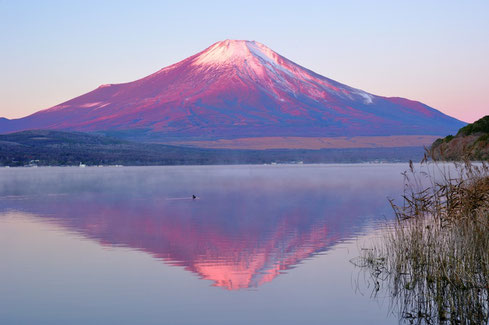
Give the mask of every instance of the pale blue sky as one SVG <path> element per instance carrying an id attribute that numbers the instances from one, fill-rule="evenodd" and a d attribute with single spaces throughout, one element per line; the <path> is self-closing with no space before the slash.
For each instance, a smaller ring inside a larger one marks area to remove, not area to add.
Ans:
<path id="1" fill-rule="evenodd" d="M 100 84 L 132 81 L 185 58 L 222 39 L 247 39 L 261 42 L 290 59 L 325 76 L 378 95 L 405 97 L 421 101 L 448 114 L 469 122 L 489 113 L 489 1 L 216 1 L 14 1 L 0 0 L 0 40 L 2 47 L 0 54 L 0 115 L 11 118 L 23 116 L 54 105 L 94 89 Z"/>

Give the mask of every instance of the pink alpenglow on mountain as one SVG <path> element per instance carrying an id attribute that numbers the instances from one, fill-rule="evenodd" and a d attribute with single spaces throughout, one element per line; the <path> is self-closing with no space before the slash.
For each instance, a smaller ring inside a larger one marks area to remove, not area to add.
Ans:
<path id="1" fill-rule="evenodd" d="M 285 58 L 264 45 L 254 41 L 226 40 L 214 44 L 205 50 L 197 54 L 146 77 L 129 83 L 103 85 L 90 92 L 58 105 L 23 118 L 11 120 L 0 119 L 0 133 L 31 129 L 49 129 L 104 132 L 161 141 L 182 141 L 277 137 L 355 137 L 362 136 L 445 135 L 456 132 L 464 123 L 419 102 L 404 99 L 378 96 L 342 84 L 315 73 Z"/>

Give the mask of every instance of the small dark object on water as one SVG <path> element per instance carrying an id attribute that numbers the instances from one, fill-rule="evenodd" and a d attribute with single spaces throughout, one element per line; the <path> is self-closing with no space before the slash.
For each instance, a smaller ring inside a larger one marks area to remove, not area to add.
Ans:
<path id="1" fill-rule="evenodd" d="M 192 195 L 192 199 L 196 199 L 198 197 L 196 195 Z"/>

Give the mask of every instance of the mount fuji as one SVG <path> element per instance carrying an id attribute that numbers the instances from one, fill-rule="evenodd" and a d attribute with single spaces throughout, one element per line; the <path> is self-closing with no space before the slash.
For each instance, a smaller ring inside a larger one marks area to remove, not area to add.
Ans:
<path id="1" fill-rule="evenodd" d="M 324 77 L 301 66 L 278 54 L 263 44 L 254 41 L 226 40 L 214 44 L 203 51 L 146 77 L 129 83 L 103 85 L 90 92 L 50 108 L 19 119 L 0 118 L 0 134 L 31 129 L 49 129 L 103 133 L 160 142 L 172 142 L 208 146 L 221 143 L 228 147 L 240 141 L 248 143 L 297 141 L 306 144 L 313 140 L 365 138 L 366 142 L 385 138 L 395 142 L 401 139 L 419 139 L 419 135 L 429 138 L 428 143 L 434 138 L 456 132 L 464 123 L 422 103 L 402 98 L 377 96 Z"/>

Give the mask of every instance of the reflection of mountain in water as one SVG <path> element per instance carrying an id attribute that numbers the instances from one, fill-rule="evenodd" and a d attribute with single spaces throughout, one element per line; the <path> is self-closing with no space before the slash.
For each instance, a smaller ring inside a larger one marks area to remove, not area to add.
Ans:
<path id="1" fill-rule="evenodd" d="M 27 196 L 22 200 L 1 199 L 0 204 L 6 209 L 20 209 L 32 212 L 50 221 L 98 241 L 104 245 L 124 246 L 146 252 L 172 265 L 181 266 L 205 279 L 214 281 L 214 285 L 233 290 L 259 286 L 274 279 L 277 275 L 295 266 L 305 259 L 326 250 L 339 241 L 353 236 L 365 225 L 369 216 L 376 215 L 381 217 L 386 205 L 385 193 L 379 196 L 378 187 L 369 182 L 353 187 L 347 182 L 326 182 L 307 177 L 293 177 L 286 182 L 277 183 L 275 177 L 264 174 L 247 179 L 242 177 L 214 177 L 192 181 L 195 188 L 199 188 L 199 199 L 195 200 L 179 195 L 182 187 L 191 186 L 184 180 L 162 178 L 161 183 L 155 182 L 123 187 L 116 181 L 109 185 L 105 181 L 92 188 L 88 178 L 83 178 L 67 193 L 60 195 Z M 43 184 L 51 192 L 57 189 L 53 180 Z"/>

